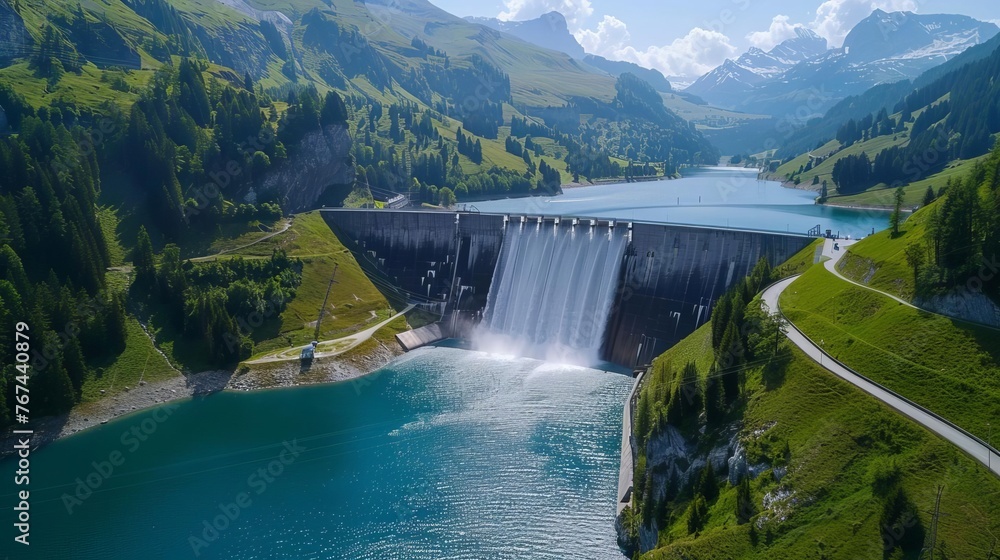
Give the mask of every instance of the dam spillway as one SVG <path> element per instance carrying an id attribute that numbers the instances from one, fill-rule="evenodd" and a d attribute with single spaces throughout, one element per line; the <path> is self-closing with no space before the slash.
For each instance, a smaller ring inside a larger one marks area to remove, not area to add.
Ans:
<path id="1" fill-rule="evenodd" d="M 630 223 L 580 218 L 444 212 L 328 209 L 321 214 L 379 289 L 394 303 L 415 302 L 441 313 L 464 319 L 457 335 L 466 339 L 484 331 L 516 338 L 526 345 L 557 345 L 594 353 L 601 359 L 628 367 L 642 366 L 708 321 L 715 302 L 733 282 L 745 277 L 762 257 L 776 267 L 816 239 L 805 235 L 647 223 Z M 606 246 L 583 234 L 605 236 Z"/>
<path id="2" fill-rule="evenodd" d="M 479 346 L 489 349 L 489 340 L 498 336 L 502 338 L 503 347 L 521 347 L 517 353 L 542 358 L 552 357 L 564 362 L 593 363 L 599 361 L 605 330 L 618 286 L 622 260 L 629 240 L 628 227 L 599 226 L 596 222 L 571 220 L 533 221 L 507 222 L 501 256 L 497 262 L 483 318 L 474 336 Z"/>

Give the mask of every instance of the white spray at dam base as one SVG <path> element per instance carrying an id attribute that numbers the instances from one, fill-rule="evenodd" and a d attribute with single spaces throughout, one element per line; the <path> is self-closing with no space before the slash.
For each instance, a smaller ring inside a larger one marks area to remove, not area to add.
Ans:
<path id="1" fill-rule="evenodd" d="M 552 362 L 590 367 L 601 362 L 600 352 L 618 285 L 622 262 L 629 239 L 628 231 L 582 222 L 571 225 L 564 223 L 507 223 L 501 254 L 496 266 L 482 321 L 472 335 L 473 346 L 478 350 L 496 354 L 525 356 Z"/>

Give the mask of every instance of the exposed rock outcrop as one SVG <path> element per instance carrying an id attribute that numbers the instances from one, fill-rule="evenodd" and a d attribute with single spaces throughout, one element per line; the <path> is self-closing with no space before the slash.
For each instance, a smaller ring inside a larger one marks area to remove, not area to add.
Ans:
<path id="1" fill-rule="evenodd" d="M 654 504 L 673 500 L 675 496 L 694 485 L 706 465 L 710 463 L 719 480 L 728 480 L 729 485 L 736 486 L 747 476 L 754 480 L 773 466 L 765 462 L 749 463 L 746 449 L 748 444 L 767 433 L 775 424 L 771 423 L 749 433 L 742 430 L 742 423 L 737 421 L 713 431 L 707 438 L 703 431 L 685 435 L 674 426 L 668 425 L 651 436 L 645 445 L 646 475 L 644 494 L 648 492 Z M 649 524 L 640 524 L 636 535 L 630 535 L 625 517 L 629 514 L 627 510 L 616 519 L 615 526 L 619 544 L 628 555 L 638 551 L 645 553 L 657 547 L 661 527 L 656 515 L 652 515 Z M 771 503 L 763 504 L 768 519 L 784 520 L 796 503 L 794 494 L 786 488 L 768 497 Z M 779 480 L 787 474 L 787 467 L 774 467 L 775 480 Z M 637 503 L 645 498 L 637 495 L 634 499 Z M 632 459 L 638 464 L 638 457 Z"/>
<path id="2" fill-rule="evenodd" d="M 323 193 L 331 186 L 353 184 L 355 173 L 350 151 L 352 140 L 347 128 L 341 125 L 330 125 L 323 130 L 308 133 L 293 151 L 290 157 L 267 174 L 262 182 L 260 192 L 276 193 L 283 202 L 282 206 L 286 211 L 293 212 L 314 208 Z"/>
<path id="3" fill-rule="evenodd" d="M 15 58 L 23 57 L 26 52 L 30 52 L 34 42 L 26 27 L 22 18 L 13 8 L 9 0 L 0 0 L 0 64 L 4 64 Z"/>
<path id="4" fill-rule="evenodd" d="M 996 327 L 1000 327 L 1000 307 L 982 292 L 974 292 L 966 290 L 961 290 L 942 295 L 938 295 L 928 298 L 918 298 L 914 301 L 914 305 L 947 316 Z"/>

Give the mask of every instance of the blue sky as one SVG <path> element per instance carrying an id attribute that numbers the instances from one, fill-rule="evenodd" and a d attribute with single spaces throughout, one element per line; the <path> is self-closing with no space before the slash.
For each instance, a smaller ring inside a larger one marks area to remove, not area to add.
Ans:
<path id="1" fill-rule="evenodd" d="M 436 5 L 458 16 L 488 16 L 514 20 L 529 19 L 553 10 L 562 12 L 569 21 L 571 30 L 588 51 L 615 59 L 630 60 L 674 76 L 698 76 L 726 59 L 737 56 L 752 45 L 767 49 L 794 34 L 794 28 L 800 26 L 811 29 L 827 39 L 832 46 L 840 46 L 848 30 L 877 7 L 887 11 L 908 10 L 923 13 L 952 13 L 968 15 L 984 21 L 1000 21 L 1000 4 L 993 0 L 697 0 L 455 0 L 431 0 Z"/>

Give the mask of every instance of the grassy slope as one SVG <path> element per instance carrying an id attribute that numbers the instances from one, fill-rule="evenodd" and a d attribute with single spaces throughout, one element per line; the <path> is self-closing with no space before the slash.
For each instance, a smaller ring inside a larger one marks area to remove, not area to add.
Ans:
<path id="1" fill-rule="evenodd" d="M 333 9 L 339 20 L 361 29 L 371 43 L 389 58 L 406 63 L 398 54 L 410 50 L 411 37 L 419 37 L 432 47 L 450 53 L 453 63 L 460 63 L 457 53 L 477 53 L 487 58 L 510 75 L 512 93 L 515 103 L 538 107 L 563 105 L 568 98 L 575 96 L 597 97 L 609 101 L 615 96 L 614 79 L 609 76 L 587 71 L 567 55 L 546 50 L 508 36 L 499 36 L 442 11 L 427 2 L 412 0 L 400 0 L 393 3 L 391 9 L 345 0 L 334 0 Z M 255 0 L 255 4 L 275 8 L 290 1 L 302 5 L 316 5 L 326 8 L 319 0 L 283 0 L 279 2 L 268 0 Z"/>
<path id="2" fill-rule="evenodd" d="M 922 243 L 927 221 L 930 216 L 930 209 L 940 203 L 936 202 L 930 207 L 917 211 L 904 222 L 899 236 L 891 237 L 888 232 L 881 232 L 852 245 L 839 264 L 838 270 L 845 276 L 855 281 L 911 301 L 915 292 L 913 270 L 906 261 L 905 249 L 912 244 Z"/>
<path id="3" fill-rule="evenodd" d="M 799 176 L 802 184 L 808 185 L 812 184 L 814 177 L 818 177 L 820 182 L 827 180 L 830 192 L 835 191 L 835 184 L 832 178 L 833 169 L 836 162 L 849 155 L 858 155 L 865 153 L 872 157 L 879 152 L 890 147 L 904 144 L 908 142 L 908 135 L 905 133 L 898 135 L 881 136 L 864 142 L 858 142 L 840 151 L 809 171 L 804 172 Z M 808 161 L 809 154 L 804 154 L 778 168 L 777 174 L 784 177 L 796 172 L 803 165 Z M 839 145 L 835 140 L 810 153 L 819 156 L 826 154 Z"/>
<path id="4" fill-rule="evenodd" d="M 661 533 L 661 548 L 644 555 L 643 559 L 818 558 L 878 558 L 881 554 L 880 504 L 873 494 L 867 474 L 872 463 L 890 458 L 902 467 L 902 486 L 920 510 L 921 524 L 928 529 L 937 483 L 945 486 L 941 509 L 950 515 L 939 527 L 939 542 L 945 542 L 951 557 L 958 558 L 982 556 L 1000 527 L 1000 483 L 946 443 L 905 420 L 874 399 L 828 373 L 795 350 L 781 372 L 783 380 L 779 387 L 766 391 L 759 371 L 750 373 L 748 384 L 751 393 L 744 414 L 744 433 L 775 424 L 750 446 L 754 453 L 765 454 L 785 441 L 791 450 L 790 471 L 779 485 L 794 492 L 797 500 L 787 520 L 774 526 L 769 544 L 765 530 L 759 531 L 758 544 L 752 543 L 748 526 L 735 524 L 735 489 L 725 485 L 717 501 L 711 505 L 707 526 L 697 537 L 687 536 L 685 513 L 677 511 L 669 528 Z M 710 361 L 710 328 L 704 327 L 667 352 L 662 359 L 682 363 L 697 358 L 701 367 Z M 780 486 L 765 473 L 751 483 L 758 510 L 765 494 Z"/>
<path id="5" fill-rule="evenodd" d="M 152 342 L 146 335 L 135 318 L 128 316 L 127 324 L 126 350 L 112 361 L 94 368 L 90 375 L 85 381 L 82 388 L 82 404 L 96 401 L 102 398 L 123 392 L 125 388 L 138 386 L 139 381 L 152 382 L 166 379 L 180 375 L 154 348 Z"/>
<path id="6" fill-rule="evenodd" d="M 250 333 L 255 342 L 255 355 L 305 344 L 314 338 L 316 321 L 335 265 L 339 266 L 322 325 L 321 340 L 341 337 L 366 328 L 395 314 L 387 301 L 364 274 L 350 252 L 339 242 L 317 211 L 296 215 L 290 229 L 286 232 L 222 257 L 266 258 L 276 249 L 280 248 L 303 261 L 302 282 L 286 309 L 278 316 L 270 317 Z M 197 357 L 184 354 L 184 340 L 163 327 L 156 332 L 158 343 L 170 358 L 193 372 L 208 368 Z M 405 318 L 401 318 L 385 327 L 389 337 L 407 329 Z"/>
<path id="7" fill-rule="evenodd" d="M 292 226 L 287 232 L 237 252 L 247 257 L 270 255 L 274 248 L 283 248 L 292 256 L 301 258 L 304 262 L 302 283 L 296 292 L 296 296 L 277 320 L 262 328 L 255 352 L 262 353 L 286 347 L 304 344 L 313 339 L 315 324 L 335 265 L 339 264 L 336 280 L 330 295 L 327 312 L 322 323 L 321 339 L 335 338 L 366 328 L 375 322 L 386 319 L 395 313 L 382 295 L 364 274 L 350 252 L 337 239 L 318 212 L 296 215 Z M 405 330 L 405 320 L 401 319 L 386 328 L 393 333 Z M 377 321 L 371 317 L 374 311 Z"/>
<path id="8" fill-rule="evenodd" d="M 869 290 L 854 286 L 835 277 L 823 268 L 816 267 L 807 272 L 786 291 L 781 300 L 782 309 L 791 321 L 814 340 L 822 340 L 827 351 L 853 369 L 943 416 L 969 431 L 985 439 L 988 431 L 987 423 L 1000 417 L 1000 343 L 995 332 L 915 310 Z"/>
<path id="9" fill-rule="evenodd" d="M 327 314 L 324 319 L 321 338 L 334 338 L 364 329 L 395 314 L 387 301 L 363 273 L 351 254 L 341 245 L 318 212 L 296 215 L 292 226 L 287 232 L 222 257 L 267 258 L 275 248 L 282 248 L 303 260 L 303 280 L 295 297 L 281 316 L 267 321 L 253 332 L 258 353 L 306 343 L 314 337 L 314 326 L 335 264 L 339 264 L 337 281 L 330 295 Z M 88 404 L 137 386 L 140 380 L 152 382 L 180 375 L 155 348 L 135 318 L 128 316 L 126 349 L 115 358 L 93 368 L 83 385 L 81 405 L 85 411 Z M 159 347 L 175 362 L 191 372 L 209 368 L 183 351 L 185 341 L 165 329 L 155 329 Z M 400 318 L 379 331 L 373 338 L 345 355 L 342 359 L 359 360 L 380 345 L 394 344 L 393 335 L 408 329 L 406 318 Z M 98 211 L 102 227 L 109 231 L 109 247 L 114 265 L 122 265 L 126 253 L 116 239 L 117 218 L 112 208 L 102 208 Z M 124 290 L 128 287 L 125 273 L 112 272 L 107 275 L 110 289 Z M 229 241 L 234 244 L 252 241 L 257 234 Z M 212 249 L 222 248 L 227 243 L 221 243 Z"/>
<path id="10" fill-rule="evenodd" d="M 943 170 L 924 179 L 903 186 L 905 194 L 903 203 L 904 207 L 911 207 L 920 205 L 928 186 L 932 186 L 936 191 L 945 186 L 950 178 L 961 178 L 967 175 L 977 162 L 984 160 L 988 155 L 984 155 L 979 157 L 967 160 L 959 160 L 952 162 Z M 888 206 L 894 204 L 894 188 L 881 188 L 877 186 L 862 193 L 845 196 L 834 196 L 829 199 L 829 203 L 841 205 L 878 206 Z"/>
<path id="11" fill-rule="evenodd" d="M 27 62 L 22 62 L 0 69 L 0 82 L 10 85 L 13 89 L 25 97 L 32 105 L 39 107 L 63 98 L 71 99 L 81 106 L 97 107 L 106 101 L 111 101 L 126 109 L 139 98 L 137 93 L 117 91 L 111 88 L 109 83 L 100 81 L 103 72 L 91 64 L 85 65 L 79 75 L 68 71 L 53 89 L 49 90 L 45 79 L 37 77 L 33 71 L 29 69 Z M 141 91 L 152 76 L 152 72 L 143 70 L 129 72 L 126 76 L 126 80 L 135 92 Z"/>
<path id="12" fill-rule="evenodd" d="M 818 257 L 821 253 L 824 242 L 822 239 L 818 239 L 791 257 L 777 269 L 779 276 L 783 278 L 797 274 L 801 274 L 818 262 Z"/>
<path id="13" fill-rule="evenodd" d="M 832 156 L 818 166 L 799 175 L 802 185 L 812 185 L 814 177 L 818 177 L 820 183 L 827 181 L 830 195 L 828 203 L 847 206 L 894 206 L 894 188 L 883 184 L 876 185 L 863 192 L 849 195 L 838 195 L 832 177 L 832 173 L 835 163 L 848 155 L 858 155 L 865 151 L 872 160 L 882 150 L 897 145 L 906 145 L 909 141 L 909 132 L 912 128 L 913 122 L 905 124 L 905 132 L 890 136 L 883 136 L 864 142 L 859 142 L 835 154 L 840 145 L 839 141 L 833 140 L 815 150 L 800 155 L 779 167 L 775 175 L 783 181 L 791 176 L 809 161 L 811 155 L 821 157 Z M 964 177 L 975 163 L 984 159 L 985 155 L 968 160 L 957 160 L 949 163 L 943 170 L 924 179 L 903 185 L 905 194 L 903 203 L 904 207 L 918 206 L 921 202 L 928 186 L 933 186 L 936 190 L 944 186 L 951 177 Z M 951 96 L 947 95 L 934 102 L 938 103 L 946 100 Z M 925 109 L 921 109 L 913 114 L 914 118 L 918 117 Z M 898 121 L 899 113 L 890 116 Z"/>

